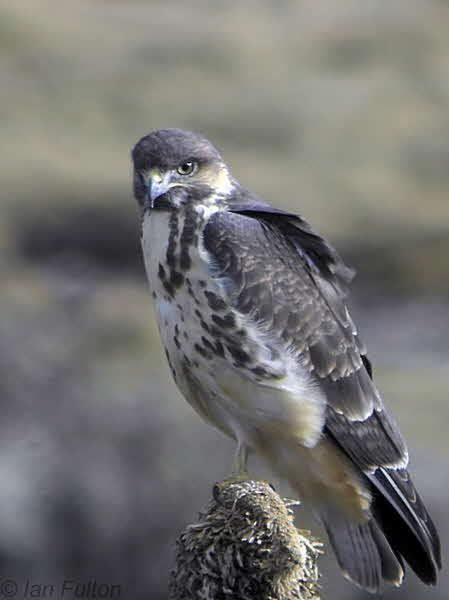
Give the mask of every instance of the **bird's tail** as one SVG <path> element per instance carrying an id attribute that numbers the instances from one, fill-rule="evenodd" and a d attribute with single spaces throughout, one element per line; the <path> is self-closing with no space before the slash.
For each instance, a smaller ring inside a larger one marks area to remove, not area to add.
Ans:
<path id="1" fill-rule="evenodd" d="M 347 520 L 340 515 L 333 514 L 332 516 L 321 516 L 340 567 L 347 578 L 366 590 L 373 593 L 378 591 L 383 580 L 399 587 L 404 575 L 403 565 L 400 557 L 396 556 L 374 518 L 364 523 L 355 523 Z"/>
<path id="2" fill-rule="evenodd" d="M 271 464 L 278 473 L 288 479 L 293 489 L 314 507 L 323 522 L 343 573 L 355 583 L 371 592 L 377 592 L 384 581 L 397 586 L 401 584 L 404 574 L 404 564 L 408 563 L 422 581 L 428 584 L 435 584 L 441 564 L 441 551 L 437 531 L 406 470 L 400 469 L 378 468 L 372 473 L 364 473 L 356 468 L 353 462 L 329 440 L 324 437 L 314 448 L 306 448 L 288 439 L 273 441 L 270 436 L 262 436 L 257 449 Z"/>
<path id="3" fill-rule="evenodd" d="M 436 584 L 438 571 L 441 567 L 441 554 L 439 538 L 434 525 L 411 481 L 408 472 L 404 470 L 378 469 L 370 478 L 373 487 L 372 516 L 366 523 L 355 523 L 333 513 L 321 515 L 339 564 L 347 577 L 368 591 L 377 592 L 384 581 L 400 586 L 404 573 L 404 561 L 408 563 L 422 581 L 428 584 Z"/>

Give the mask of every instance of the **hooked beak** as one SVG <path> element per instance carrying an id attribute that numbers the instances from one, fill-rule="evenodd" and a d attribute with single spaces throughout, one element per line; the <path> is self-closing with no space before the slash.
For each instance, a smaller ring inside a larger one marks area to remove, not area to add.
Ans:
<path id="1" fill-rule="evenodd" d="M 168 172 L 161 174 L 160 170 L 155 168 L 150 171 L 149 176 L 147 192 L 147 196 L 150 206 L 150 208 L 154 208 L 154 205 L 157 198 L 164 194 L 169 190 L 171 186 L 170 181 L 170 172 Z"/>

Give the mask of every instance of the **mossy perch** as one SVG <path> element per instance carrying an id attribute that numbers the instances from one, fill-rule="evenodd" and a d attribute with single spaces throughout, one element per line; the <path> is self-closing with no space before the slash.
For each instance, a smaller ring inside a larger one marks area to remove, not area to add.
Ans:
<path id="1" fill-rule="evenodd" d="M 231 479 L 220 483 L 214 487 L 213 496 L 206 513 L 200 515 L 199 522 L 188 526 L 177 540 L 176 566 L 171 575 L 170 586 L 170 600 L 319 600 L 317 558 L 321 551 L 321 544 L 306 531 L 298 531 L 294 525 L 290 502 L 281 499 L 267 482 L 259 481 Z"/>

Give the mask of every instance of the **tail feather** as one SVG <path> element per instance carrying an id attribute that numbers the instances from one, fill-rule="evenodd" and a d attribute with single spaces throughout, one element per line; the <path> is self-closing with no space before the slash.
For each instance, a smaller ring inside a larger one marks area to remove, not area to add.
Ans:
<path id="1" fill-rule="evenodd" d="M 333 516 L 333 518 L 323 518 L 324 524 L 339 564 L 345 576 L 358 585 L 371 593 L 378 592 L 384 580 L 397 586 L 401 584 L 404 574 L 401 560 L 395 554 L 374 520 L 358 524 Z"/>
<path id="2" fill-rule="evenodd" d="M 401 556 L 395 553 L 376 521 L 374 519 L 370 521 L 370 527 L 372 535 L 378 549 L 380 555 L 382 566 L 382 576 L 383 580 L 396 586 L 401 585 L 404 575 L 404 564 Z"/>
<path id="3" fill-rule="evenodd" d="M 398 586 L 402 581 L 404 573 L 404 560 L 424 583 L 434 585 L 441 567 L 441 552 L 439 538 L 435 527 L 406 470 L 396 470 L 383 468 L 369 476 L 373 489 L 372 516 L 370 520 L 364 523 L 349 521 L 340 515 L 333 513 L 322 516 L 323 521 L 340 566 L 347 577 L 370 592 L 378 591 L 383 580 Z"/>
<path id="4" fill-rule="evenodd" d="M 436 584 L 438 572 L 441 567 L 441 551 L 439 538 L 435 527 L 406 470 L 378 469 L 370 479 L 376 490 L 372 509 L 375 517 L 390 544 L 395 552 L 402 556 L 422 581 L 428 584 Z"/>

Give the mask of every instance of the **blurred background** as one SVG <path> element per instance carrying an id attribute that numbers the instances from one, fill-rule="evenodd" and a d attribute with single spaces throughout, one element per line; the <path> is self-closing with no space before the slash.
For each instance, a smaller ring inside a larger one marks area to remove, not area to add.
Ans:
<path id="1" fill-rule="evenodd" d="M 377 383 L 409 442 L 415 479 L 442 534 L 443 552 L 449 541 L 449 402 L 449 5 L 441 0 L 257 1 L 226 3 L 199 1 L 4 0 L 0 2 L 0 278 L 0 579 L 56 584 L 67 578 L 122 585 L 122 598 L 164 600 L 177 535 L 208 502 L 213 483 L 228 474 L 234 446 L 199 420 L 177 391 L 161 351 L 140 256 L 137 210 L 131 192 L 129 151 L 138 138 L 153 128 L 177 126 L 201 131 L 220 148 L 238 180 L 274 204 L 300 213 L 335 244 L 359 274 L 353 285 L 352 308 L 374 364 Z M 321 562 L 324 600 L 362 600 L 369 597 L 342 579 L 329 550 Z M 386 591 L 384 599 L 449 599 L 447 569 L 437 589 L 424 588 L 410 572 L 401 591 Z M 305 509 L 298 510 L 298 523 L 322 534 Z M 288 496 L 289 489 L 272 477 L 277 489 Z M 254 473 L 263 473 L 256 461 Z"/>

